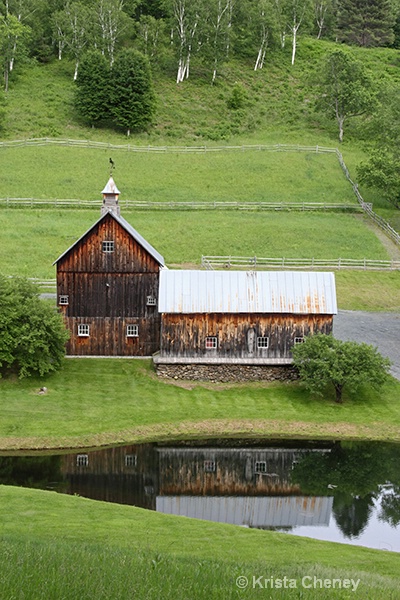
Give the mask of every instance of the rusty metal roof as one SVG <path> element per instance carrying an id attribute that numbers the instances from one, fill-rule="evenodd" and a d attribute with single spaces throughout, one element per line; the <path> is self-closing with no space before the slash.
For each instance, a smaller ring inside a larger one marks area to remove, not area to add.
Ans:
<path id="1" fill-rule="evenodd" d="M 160 272 L 159 313 L 275 313 L 312 314 L 337 314 L 335 282 L 334 274 L 330 272 L 294 272 L 260 271 L 254 272 L 232 271 L 168 270 Z"/>

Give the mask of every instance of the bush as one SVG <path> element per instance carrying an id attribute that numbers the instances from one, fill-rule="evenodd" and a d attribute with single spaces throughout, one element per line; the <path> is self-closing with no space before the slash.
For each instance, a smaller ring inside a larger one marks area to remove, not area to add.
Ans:
<path id="1" fill-rule="evenodd" d="M 12 372 L 17 372 L 20 378 L 35 374 L 42 376 L 60 367 L 65 353 L 65 344 L 69 335 L 64 326 L 62 316 L 51 307 L 40 299 L 36 286 L 25 278 L 7 278 L 0 275 L 0 375 Z"/>

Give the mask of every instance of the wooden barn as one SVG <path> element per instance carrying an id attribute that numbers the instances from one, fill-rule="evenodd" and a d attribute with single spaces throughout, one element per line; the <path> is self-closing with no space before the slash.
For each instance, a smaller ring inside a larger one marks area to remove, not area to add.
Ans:
<path id="1" fill-rule="evenodd" d="M 159 349 L 160 319 L 158 308 L 159 273 L 165 266 L 163 257 L 121 216 L 118 201 L 120 193 L 111 176 L 104 190 L 101 217 L 65 252 L 54 262 L 57 266 L 57 291 L 58 305 L 64 316 L 66 325 L 70 332 L 70 339 L 67 345 L 67 355 L 126 356 L 143 356 L 150 355 Z"/>
<path id="2" fill-rule="evenodd" d="M 306 335 L 321 332 L 327 334 L 332 332 L 333 316 L 337 311 L 334 274 L 324 272 L 264 272 L 171 270 L 160 272 L 159 310 L 161 314 L 161 330 L 160 353 L 155 359 L 156 366 L 172 364 L 247 365 L 288 365 L 292 363 L 291 351 L 295 343 L 301 343 Z"/>

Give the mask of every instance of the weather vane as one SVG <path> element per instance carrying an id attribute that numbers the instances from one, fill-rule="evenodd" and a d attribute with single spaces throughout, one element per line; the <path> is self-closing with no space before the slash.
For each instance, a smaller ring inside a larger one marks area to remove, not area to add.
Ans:
<path id="1" fill-rule="evenodd" d="M 110 176 L 112 176 L 112 172 L 114 168 L 115 170 L 115 164 L 111 157 L 109 158 L 110 168 Z"/>

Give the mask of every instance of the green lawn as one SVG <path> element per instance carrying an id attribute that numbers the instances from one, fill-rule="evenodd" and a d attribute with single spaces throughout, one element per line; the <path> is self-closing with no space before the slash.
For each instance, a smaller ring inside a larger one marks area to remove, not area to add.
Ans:
<path id="1" fill-rule="evenodd" d="M 0 558 L 1 562 L 0 583 L 2 597 L 29 600 L 81 600 L 108 600 L 112 598 L 158 600 L 162 598 L 215 600 L 237 598 L 301 598 L 314 599 L 363 597 L 378 600 L 396 600 L 400 595 L 399 554 L 301 538 L 294 536 L 160 514 L 129 506 L 116 505 L 36 490 L 0 486 Z M 360 580 L 357 590 L 305 589 L 302 585 L 303 576 L 307 586 L 314 576 L 320 579 L 333 578 Z M 256 585 L 253 590 L 253 577 L 265 579 L 286 577 L 296 581 L 296 588 L 270 591 Z M 235 583 L 239 576 L 247 577 L 251 585 L 241 592 Z"/>
<path id="2" fill-rule="evenodd" d="M 400 440 L 400 383 L 392 378 L 379 393 L 366 388 L 355 394 L 345 396 L 343 405 L 335 404 L 333 390 L 327 390 L 325 398 L 313 397 L 298 384 L 195 385 L 186 388 L 161 381 L 154 375 L 149 360 L 103 359 L 67 359 L 61 371 L 43 379 L 33 378 L 19 381 L 7 379 L 0 380 L 0 449 L 86 447 L 155 439 L 233 435 L 263 435 L 267 437 L 311 437 L 327 439 L 375 439 Z M 38 395 L 39 388 L 44 385 L 49 389 L 46 395 Z"/>
<path id="3" fill-rule="evenodd" d="M 164 257 L 167 264 L 193 263 L 199 265 L 202 255 L 229 255 L 244 256 L 335 259 L 339 258 L 372 259 L 389 259 L 388 253 L 374 233 L 363 224 L 363 218 L 355 215 L 293 212 L 284 213 L 266 212 L 212 211 L 138 211 L 124 210 L 123 215 Z M 0 234 L 0 269 L 4 274 L 34 277 L 55 277 L 55 268 L 51 264 L 82 235 L 100 217 L 100 210 L 12 209 L 0 209 L 2 227 Z"/>
<path id="4" fill-rule="evenodd" d="M 341 169 L 336 155 L 298 152 L 236 151 L 179 154 L 173 152 L 163 153 L 129 152 L 121 150 L 50 146 L 0 148 L 0 162 L 2 173 L 0 185 L 0 197 L 101 199 L 101 192 L 108 178 L 109 160 L 111 155 L 116 165 L 115 178 L 121 193 L 121 199 L 162 202 L 177 201 L 222 202 L 226 201 L 257 202 L 316 202 L 340 204 L 356 204 L 355 196 Z"/>

